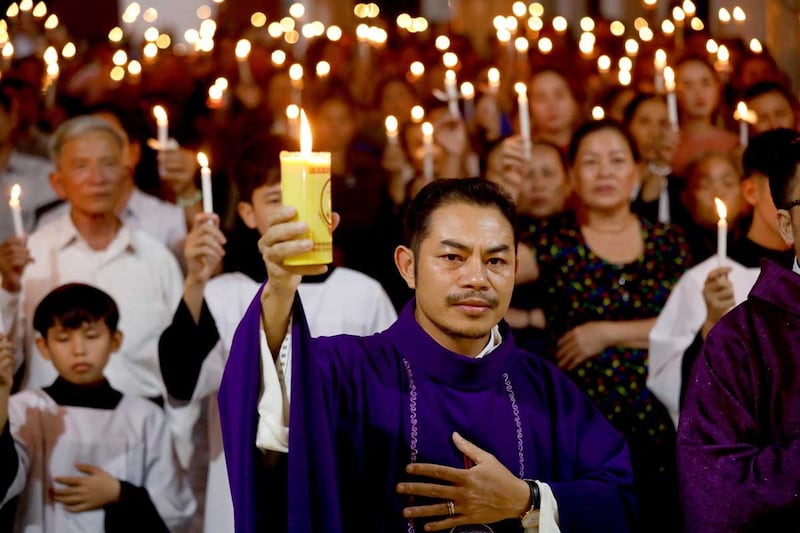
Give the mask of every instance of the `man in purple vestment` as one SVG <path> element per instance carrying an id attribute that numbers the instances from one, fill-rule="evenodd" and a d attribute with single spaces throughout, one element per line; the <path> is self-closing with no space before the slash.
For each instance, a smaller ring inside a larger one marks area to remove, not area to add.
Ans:
<path id="1" fill-rule="evenodd" d="M 775 146 L 771 155 L 774 172 L 769 173 L 770 191 L 776 205 L 779 229 L 785 241 L 794 245 L 795 256 L 793 264 L 782 264 L 766 258 L 762 263 L 762 270 L 746 301 L 726 314 L 710 332 L 692 372 L 679 424 L 678 447 L 678 466 L 687 532 L 780 531 L 797 531 L 800 526 L 800 268 L 796 259 L 800 256 L 800 143 Z"/>
<path id="2" fill-rule="evenodd" d="M 294 221 L 295 211 L 287 206 L 276 212 L 260 243 L 269 278 L 238 327 L 219 393 L 221 424 L 238 532 L 271 531 L 281 509 L 273 503 L 287 500 L 288 528 L 291 532 L 412 531 L 456 530 L 461 531 L 627 531 L 634 516 L 631 465 L 625 441 L 568 378 L 542 358 L 516 348 L 507 325 L 501 321 L 509 305 L 517 266 L 514 205 L 496 185 L 481 179 L 437 180 L 423 188 L 409 206 L 405 219 L 406 246 L 398 247 L 394 256 L 399 272 L 416 294 L 389 329 L 371 337 L 311 337 L 296 289 L 303 275 L 324 273 L 326 266 L 285 266 L 284 259 L 312 249 L 305 223 Z M 286 484 L 264 473 L 266 464 L 286 464 Z M 257 481 L 271 478 L 271 488 Z"/>

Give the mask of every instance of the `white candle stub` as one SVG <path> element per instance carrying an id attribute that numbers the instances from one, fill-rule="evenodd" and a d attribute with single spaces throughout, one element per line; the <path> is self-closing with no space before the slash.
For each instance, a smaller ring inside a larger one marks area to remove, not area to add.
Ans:
<path id="1" fill-rule="evenodd" d="M 213 199 L 211 177 L 211 173 L 207 156 L 202 152 L 198 152 L 197 157 L 198 164 L 201 166 L 201 184 L 203 207 L 204 213 L 209 214 L 213 213 Z"/>
<path id="2" fill-rule="evenodd" d="M 423 175 L 426 180 L 432 180 L 434 176 L 434 162 L 433 139 L 433 134 L 434 130 L 433 125 L 429 122 L 422 123 L 422 127 L 424 152 L 423 167 Z"/>
<path id="3" fill-rule="evenodd" d="M 398 121 L 396 117 L 392 115 L 388 115 L 385 120 L 385 125 L 387 140 L 388 144 L 393 145 L 398 145 Z"/>
<path id="4" fill-rule="evenodd" d="M 525 144 L 527 154 L 530 158 L 531 145 L 530 114 L 527 93 L 527 85 L 523 82 L 517 82 L 514 86 L 514 88 L 517 93 L 517 97 L 520 134 Z"/>
<path id="5" fill-rule="evenodd" d="M 166 111 L 163 106 L 159 105 L 153 106 L 153 114 L 156 119 L 158 128 L 157 133 L 157 139 L 159 147 L 158 149 L 163 150 L 167 148 L 169 139 L 168 126 L 168 117 Z"/>

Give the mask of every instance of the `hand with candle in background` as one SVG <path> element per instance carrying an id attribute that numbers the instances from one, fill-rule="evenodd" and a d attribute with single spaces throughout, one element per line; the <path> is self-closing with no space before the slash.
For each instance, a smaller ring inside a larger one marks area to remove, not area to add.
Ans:
<path id="1" fill-rule="evenodd" d="M 0 276 L 2 276 L 2 288 L 11 293 L 18 293 L 21 288 L 21 280 L 25 267 L 34 261 L 27 247 L 24 237 L 13 236 L 8 238 L 0 244 Z"/>
<path id="2" fill-rule="evenodd" d="M 707 314 L 706 319 L 701 328 L 701 334 L 704 340 L 711 329 L 722 317 L 726 313 L 735 306 L 735 298 L 733 285 L 728 276 L 732 269 L 726 266 L 713 269 L 708 274 L 703 289 L 703 297 L 705 302 Z"/>
<path id="3" fill-rule="evenodd" d="M 157 153 L 159 175 L 162 184 L 167 190 L 170 196 L 174 197 L 177 204 L 184 208 L 186 214 L 187 228 L 191 227 L 194 219 L 194 215 L 202 210 L 202 198 L 195 179 L 198 167 L 195 153 L 185 148 L 162 150 Z"/>
<path id="4" fill-rule="evenodd" d="M 465 123 L 460 116 L 454 116 L 450 113 L 437 110 L 430 114 L 434 128 L 434 142 L 441 150 L 441 159 L 438 163 L 436 176 L 442 178 L 467 177 L 465 159 L 469 151 L 469 139 Z"/>
<path id="5" fill-rule="evenodd" d="M 413 179 L 415 175 L 415 170 L 408 158 L 402 143 L 399 138 L 400 134 L 397 128 L 396 119 L 392 121 L 387 119 L 387 142 L 384 148 L 381 163 L 382 168 L 388 173 L 388 192 L 395 206 L 399 206 L 403 205 L 406 199 L 408 185 Z"/>

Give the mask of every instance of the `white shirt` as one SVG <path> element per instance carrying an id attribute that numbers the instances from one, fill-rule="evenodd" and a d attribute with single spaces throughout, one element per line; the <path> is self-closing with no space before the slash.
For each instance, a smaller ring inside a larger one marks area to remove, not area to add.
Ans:
<path id="1" fill-rule="evenodd" d="M 760 273 L 760 268 L 748 268 L 728 258 L 721 265 L 715 255 L 685 272 L 676 284 L 649 335 L 649 371 L 647 381 L 647 386 L 668 410 L 676 428 L 678 424 L 681 383 L 682 379 L 682 361 L 685 350 L 691 345 L 706 319 L 707 313 L 703 292 L 703 288 L 709 272 L 719 266 L 727 266 L 733 268 L 727 276 L 733 286 L 736 306 L 745 300 Z"/>
<path id="2" fill-rule="evenodd" d="M 23 273 L 21 292 L 14 294 L 0 288 L 0 309 L 5 329 L 16 339 L 19 347 L 18 366 L 25 360 L 27 366 L 22 383 L 24 389 L 48 386 L 57 377 L 53 365 L 42 357 L 35 345 L 32 324 L 34 310 L 43 297 L 55 287 L 71 282 L 83 282 L 102 289 L 114 298 L 120 312 L 119 330 L 123 333 L 123 343 L 118 353 L 112 355 L 105 369 L 105 374 L 112 386 L 125 394 L 155 398 L 165 393 L 158 360 L 157 342 L 161 333 L 171 321 L 174 310 L 182 295 L 183 278 L 176 259 L 165 247 L 143 232 L 122 225 L 113 240 L 105 250 L 93 251 L 78 232 L 69 216 L 65 215 L 62 219 L 33 233 L 28 240 L 28 247 L 35 262 L 28 265 Z"/>
<path id="3" fill-rule="evenodd" d="M 167 411 L 181 462 L 187 466 L 193 453 L 192 428 L 199 414 L 199 402 L 207 398 L 209 457 L 204 519 L 204 530 L 210 533 L 233 531 L 233 508 L 222 444 L 217 395 L 236 329 L 261 285 L 242 273 L 228 273 L 212 278 L 205 288 L 204 297 L 219 332 L 220 340 L 205 359 L 192 399 L 187 405 L 177 405 L 171 401 L 167 403 Z M 324 282 L 300 284 L 298 291 L 309 318 L 309 326 L 314 336 L 341 334 L 367 335 L 384 330 L 396 319 L 395 309 L 381 285 L 375 280 L 362 273 L 347 268 L 337 267 Z"/>
<path id="4" fill-rule="evenodd" d="M 47 160 L 43 158 L 12 151 L 5 169 L 0 170 L 0 200 L 4 205 L 3 214 L 0 218 L 0 242 L 14 235 L 13 221 L 6 208 L 9 194 L 14 184 L 19 184 L 21 188 L 20 204 L 25 232 L 32 232 L 36 209 L 59 199 L 49 182 L 49 177 L 53 170 L 52 164 Z"/>
<path id="5" fill-rule="evenodd" d="M 0 506 L 16 495 L 20 495 L 17 519 L 18 530 L 26 533 L 103 532 L 105 512 L 101 509 L 73 514 L 47 495 L 55 476 L 85 476 L 74 467 L 76 461 L 100 467 L 115 478 L 146 489 L 160 516 L 171 529 L 187 522 L 196 510 L 195 502 L 174 458 L 170 436 L 162 411 L 148 400 L 124 395 L 114 410 L 59 405 L 43 390 L 29 390 L 13 395 L 9 402 L 9 423 L 19 461 L 16 477 L 0 502 Z"/>
<path id="6" fill-rule="evenodd" d="M 180 207 L 148 194 L 135 187 L 130 195 L 127 203 L 119 218 L 129 227 L 143 231 L 156 239 L 178 256 L 184 255 L 181 248 L 187 233 L 186 222 L 184 210 Z M 42 215 L 37 223 L 40 228 L 60 220 L 69 212 L 70 204 L 65 202 Z"/>
<path id="7" fill-rule="evenodd" d="M 261 395 L 258 406 L 258 422 L 256 440 L 256 446 L 263 450 L 269 450 L 288 453 L 289 411 L 289 403 L 291 388 L 291 320 L 280 348 L 276 365 L 267 344 L 266 334 L 262 323 L 260 329 L 260 356 L 262 372 L 262 380 Z M 526 533 L 559 533 L 557 501 L 548 484 L 537 480 L 540 490 L 540 509 L 532 525 L 524 524 Z M 475 358 L 488 357 L 502 342 L 502 337 L 496 324 L 492 329 L 487 344 Z"/>

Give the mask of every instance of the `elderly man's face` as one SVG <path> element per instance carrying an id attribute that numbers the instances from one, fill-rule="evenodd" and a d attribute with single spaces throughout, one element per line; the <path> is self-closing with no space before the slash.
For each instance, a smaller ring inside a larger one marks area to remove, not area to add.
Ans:
<path id="1" fill-rule="evenodd" d="M 91 216 L 104 215 L 112 213 L 123 190 L 121 184 L 125 176 L 125 170 L 122 149 L 110 133 L 99 131 L 93 131 L 73 138 L 64 143 L 59 157 L 56 162 L 56 170 L 51 176 L 51 184 L 59 196 L 70 202 L 74 211 Z"/>

